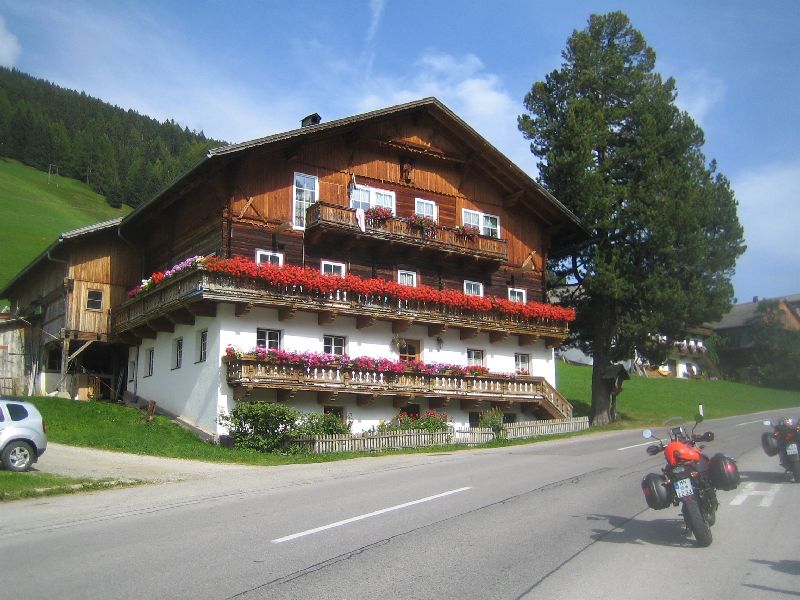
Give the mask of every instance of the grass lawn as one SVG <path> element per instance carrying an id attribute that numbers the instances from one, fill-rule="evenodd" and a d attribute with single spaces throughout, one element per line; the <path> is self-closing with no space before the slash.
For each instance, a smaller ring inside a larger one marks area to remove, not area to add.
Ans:
<path id="1" fill-rule="evenodd" d="M 0 158 L 0 236 L 3 240 L 3 255 L 0 264 L 0 288 L 58 238 L 60 233 L 127 214 L 131 209 L 127 206 L 117 209 L 110 207 L 104 198 L 79 181 L 60 176 L 57 186 L 53 178 L 48 185 L 48 174 L 7 158 Z"/>
<path id="2" fill-rule="evenodd" d="M 33 471 L 20 473 L 0 470 L 0 501 L 5 501 L 36 497 L 57 495 L 110 488 L 138 484 L 133 480 L 124 482 L 107 479 L 76 478 Z"/>

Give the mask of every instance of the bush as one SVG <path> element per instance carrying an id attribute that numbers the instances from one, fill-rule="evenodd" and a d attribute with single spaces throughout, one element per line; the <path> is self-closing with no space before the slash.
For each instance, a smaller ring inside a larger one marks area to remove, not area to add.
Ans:
<path id="1" fill-rule="evenodd" d="M 378 428 L 379 432 L 411 430 L 422 430 L 432 432 L 445 431 L 449 428 L 448 417 L 447 413 L 439 413 L 434 410 L 428 410 L 420 418 L 402 411 L 393 419 L 389 422 L 381 422 Z"/>
<path id="2" fill-rule="evenodd" d="M 501 409 L 497 408 L 493 408 L 488 411 L 481 413 L 479 422 L 479 426 L 485 428 L 490 428 L 494 435 L 495 439 L 500 439 L 505 436 L 506 430 L 503 419 L 503 413 Z"/>
<path id="3" fill-rule="evenodd" d="M 352 422 L 344 422 L 338 415 L 330 413 L 309 413 L 302 416 L 299 424 L 293 433 L 297 436 L 314 436 L 344 434 L 349 434 Z"/>
<path id="4" fill-rule="evenodd" d="M 230 436 L 236 448 L 250 449 L 265 452 L 270 452 L 283 449 L 290 441 L 298 423 L 301 419 L 301 414 L 298 410 L 282 404 L 262 402 L 248 403 L 240 402 L 235 406 L 230 415 L 220 415 L 219 422 L 223 425 L 228 427 Z"/>

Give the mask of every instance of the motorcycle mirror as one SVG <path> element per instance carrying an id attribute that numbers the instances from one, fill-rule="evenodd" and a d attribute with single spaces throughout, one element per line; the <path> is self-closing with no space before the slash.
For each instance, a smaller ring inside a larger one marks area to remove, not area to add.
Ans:
<path id="1" fill-rule="evenodd" d="M 653 434 L 651 430 L 649 429 L 644 429 L 642 433 L 642 434 L 645 439 L 649 439 L 653 437 Z"/>
<path id="2" fill-rule="evenodd" d="M 648 446 L 647 450 L 646 450 L 649 455 L 656 455 L 660 452 L 660 448 L 656 445 L 650 445 L 652 446 Z"/>
<path id="3" fill-rule="evenodd" d="M 763 423 L 764 425 L 769 427 L 773 426 L 773 424 L 771 420 L 764 420 Z"/>
<path id="4" fill-rule="evenodd" d="M 710 442 L 714 440 L 714 433 L 709 431 L 710 432 L 705 432 L 702 436 L 702 440 L 706 442 Z"/>

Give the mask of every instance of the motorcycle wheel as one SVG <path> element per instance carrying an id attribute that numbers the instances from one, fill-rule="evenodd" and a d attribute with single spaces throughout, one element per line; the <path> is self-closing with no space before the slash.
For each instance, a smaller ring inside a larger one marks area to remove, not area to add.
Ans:
<path id="1" fill-rule="evenodd" d="M 683 503 L 682 513 L 687 526 L 694 536 L 698 546 L 703 547 L 708 547 L 712 542 L 712 534 L 709 526 L 704 518 L 699 506 L 694 498 L 686 498 Z"/>
<path id="2" fill-rule="evenodd" d="M 716 496 L 716 492 L 713 488 L 709 488 L 704 504 L 705 508 L 702 512 L 709 527 L 713 526 L 716 521 L 716 511 L 718 507 L 718 501 Z"/>
<path id="3" fill-rule="evenodd" d="M 796 461 L 791 464 L 791 469 L 795 483 L 800 483 L 800 461 Z"/>

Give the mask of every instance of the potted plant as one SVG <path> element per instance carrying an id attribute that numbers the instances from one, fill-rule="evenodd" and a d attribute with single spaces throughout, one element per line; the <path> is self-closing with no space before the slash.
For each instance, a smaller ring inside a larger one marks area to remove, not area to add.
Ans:
<path id="1" fill-rule="evenodd" d="M 373 227 L 379 227 L 394 216 L 392 211 L 390 208 L 382 206 L 372 206 L 365 213 L 365 217 L 368 224 Z"/>

